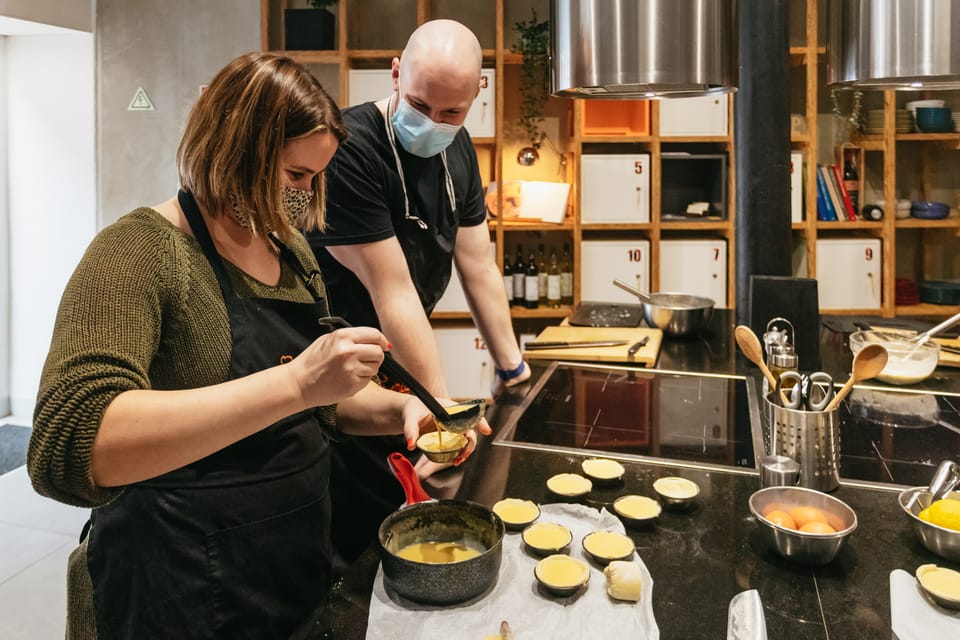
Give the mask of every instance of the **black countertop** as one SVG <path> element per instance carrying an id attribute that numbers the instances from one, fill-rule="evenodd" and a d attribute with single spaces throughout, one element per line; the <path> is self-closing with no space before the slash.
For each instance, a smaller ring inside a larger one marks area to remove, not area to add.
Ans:
<path id="1" fill-rule="evenodd" d="M 924 549 L 897 504 L 897 487 L 842 487 L 831 493 L 855 510 L 860 524 L 836 559 L 822 568 L 794 565 L 768 548 L 760 526 L 749 513 L 748 498 L 758 487 L 758 475 L 750 469 L 702 469 L 641 461 L 625 461 L 626 473 L 622 486 L 591 491 L 584 504 L 610 507 L 613 499 L 628 492 L 653 495 L 652 482 L 665 475 L 679 475 L 695 481 L 702 489 L 694 509 L 683 513 L 663 512 L 657 526 L 647 531 L 627 529 L 654 580 L 652 606 L 663 639 L 725 638 L 728 605 L 732 597 L 743 590 L 757 589 L 762 600 L 770 639 L 886 639 L 891 637 L 889 573 L 899 568 L 912 574 L 919 564 L 931 563 L 960 568 Z M 501 446 L 486 437 L 464 467 L 443 472 L 426 483 L 428 492 L 436 497 L 468 499 L 489 507 L 502 497 L 526 498 L 542 503 L 554 501 L 547 493 L 545 481 L 554 473 L 579 471 L 580 455 Z M 336 584 L 331 601 L 318 609 L 314 618 L 296 638 L 364 638 L 370 594 L 378 563 L 374 549 L 368 549 Z M 755 368 L 734 351 L 732 315 L 720 313 L 704 336 L 688 341 L 665 340 L 657 369 L 755 375 Z M 849 369 L 850 355 L 842 335 L 826 329 L 821 336 L 823 367 L 842 380 Z M 512 389 L 498 397 L 486 416 L 496 431 L 514 419 L 535 379 L 520 389 Z M 939 369 L 928 386 L 942 392 L 960 392 L 960 377 L 950 370 Z M 931 456 L 954 455 L 958 452 L 931 452 Z M 537 364 L 534 375 L 541 375 L 545 368 Z M 522 639 L 522 629 L 513 630 Z"/>

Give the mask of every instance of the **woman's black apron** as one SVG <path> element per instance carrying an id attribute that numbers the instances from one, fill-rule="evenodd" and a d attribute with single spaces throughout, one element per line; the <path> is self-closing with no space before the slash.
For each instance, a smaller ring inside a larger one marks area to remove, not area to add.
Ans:
<path id="1" fill-rule="evenodd" d="M 328 438 L 314 410 L 292 415 L 208 457 L 157 478 L 128 487 L 117 499 L 93 512 L 88 549 L 88 564 L 93 584 L 99 638 L 287 638 L 326 596 L 331 574 Z M 304 303 L 238 297 L 192 196 L 181 191 L 178 201 L 219 282 L 228 313 L 232 337 L 229 377 L 235 379 L 291 360 L 323 332 L 316 319 L 328 315 L 326 302 L 295 256 L 279 242 L 281 257 L 304 278 L 316 301 Z"/>

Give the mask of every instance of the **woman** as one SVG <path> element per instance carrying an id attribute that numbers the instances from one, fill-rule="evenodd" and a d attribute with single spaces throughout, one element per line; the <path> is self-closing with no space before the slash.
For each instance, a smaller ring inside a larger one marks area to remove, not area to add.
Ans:
<path id="1" fill-rule="evenodd" d="M 159 206 L 137 209 L 102 231 L 92 242 L 64 292 L 40 386 L 27 465 L 38 492 L 68 503 L 93 507 L 88 538 L 71 557 L 71 611 L 92 591 L 95 629 L 75 615 L 68 622 L 68 635 L 108 638 L 199 637 L 287 637 L 321 600 L 330 578 L 328 431 L 375 434 L 404 432 L 409 448 L 430 417 L 418 400 L 371 384 L 390 342 L 372 328 L 345 329 L 321 336 L 317 319 L 329 314 L 313 253 L 294 226 L 323 227 L 324 170 L 345 134 L 336 105 L 303 67 L 284 57 L 256 52 L 235 59 L 217 74 L 191 111 L 177 155 L 181 192 Z"/>

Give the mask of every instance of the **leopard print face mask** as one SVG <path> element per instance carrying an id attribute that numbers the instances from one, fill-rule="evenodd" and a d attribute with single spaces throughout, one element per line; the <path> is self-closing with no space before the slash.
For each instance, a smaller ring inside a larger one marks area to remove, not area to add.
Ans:
<path id="1" fill-rule="evenodd" d="M 281 194 L 283 210 L 291 227 L 298 228 L 315 194 L 312 190 L 302 190 L 283 185 Z M 240 209 L 238 202 L 231 197 L 231 203 L 234 216 L 237 222 L 242 228 L 250 229 L 249 217 Z"/>

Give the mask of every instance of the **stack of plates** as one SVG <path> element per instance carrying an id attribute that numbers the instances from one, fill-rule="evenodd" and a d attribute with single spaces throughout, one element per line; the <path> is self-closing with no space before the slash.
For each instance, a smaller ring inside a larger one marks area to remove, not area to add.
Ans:
<path id="1" fill-rule="evenodd" d="M 952 118 L 954 126 L 954 132 L 960 132 L 960 112 L 952 112 Z"/>
<path id="2" fill-rule="evenodd" d="M 879 135 L 884 133 L 884 109 L 875 109 L 867 111 L 863 129 L 864 133 L 870 135 Z M 895 113 L 895 129 L 896 133 L 909 133 L 913 131 L 914 123 L 914 118 L 912 112 L 906 109 L 898 109 Z"/>

